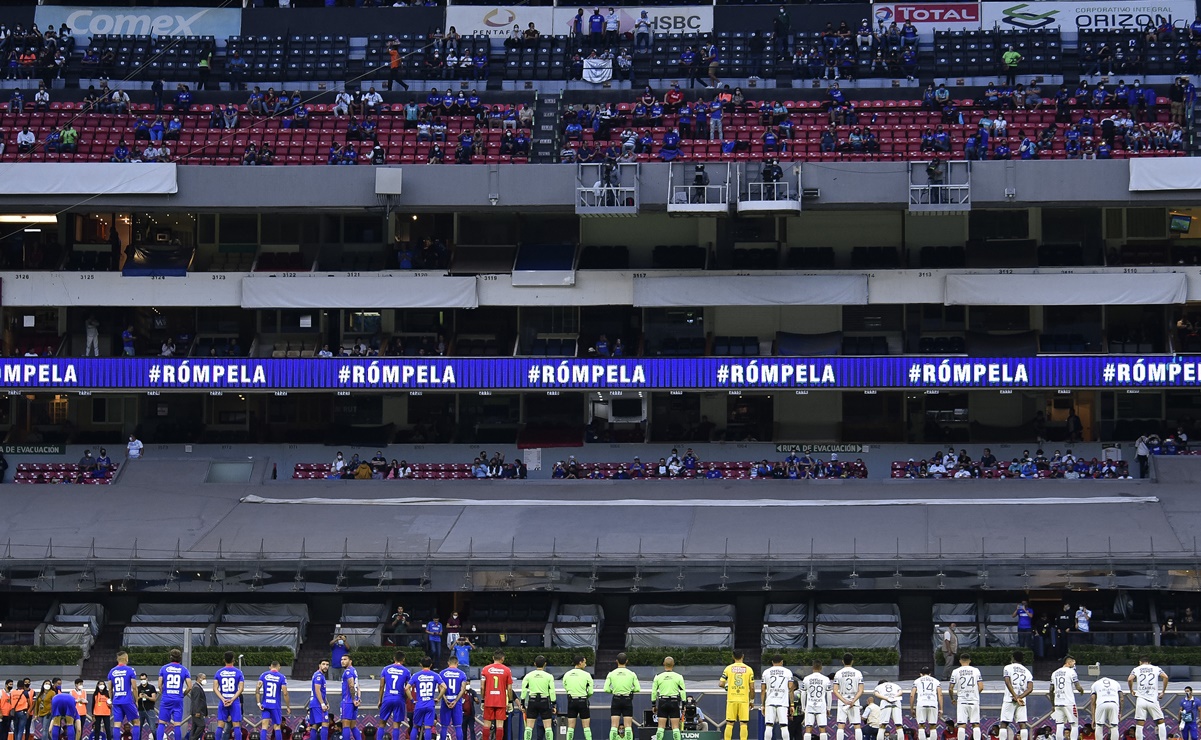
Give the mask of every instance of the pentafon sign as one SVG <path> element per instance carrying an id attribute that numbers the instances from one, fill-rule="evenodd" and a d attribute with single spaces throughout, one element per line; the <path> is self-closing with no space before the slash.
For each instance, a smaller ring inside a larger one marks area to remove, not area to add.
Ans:
<path id="1" fill-rule="evenodd" d="M 929 2 L 925 3 L 873 3 L 872 10 L 877 25 L 887 26 L 894 22 L 901 25 L 909 21 L 922 30 L 947 30 L 978 29 L 981 24 L 981 4 L 974 2 Z"/>
<path id="2" fill-rule="evenodd" d="M 42 389 L 247 391 L 252 390 L 392 390 L 435 391 L 604 389 L 714 389 L 718 390 L 948 388 L 1201 388 L 1201 359 L 1163 356 L 1092 356 L 1008 358 L 869 357 L 616 359 L 474 358 L 287 359 L 178 359 L 146 358 L 12 359 L 0 361 L 0 387 L 13 391 Z"/>
<path id="3" fill-rule="evenodd" d="M 35 22 L 42 28 L 55 27 L 66 24 L 77 41 L 86 44 L 89 36 L 106 34 L 165 36 L 213 36 L 219 39 L 241 34 L 241 8 L 165 7 L 161 8 L 96 6 L 82 7 L 39 5 L 35 13 Z"/>
<path id="4" fill-rule="evenodd" d="M 1142 0 L 1087 2 L 1036 1 L 1030 2 L 983 2 L 981 22 L 985 28 L 996 27 L 1003 29 L 1032 30 L 1044 28 L 1061 28 L 1066 38 L 1076 34 L 1079 29 L 1093 29 L 1138 31 L 1148 25 L 1157 26 L 1165 21 L 1177 27 L 1183 27 L 1190 23 L 1196 12 L 1195 4 L 1190 0 L 1167 0 L 1158 2 Z"/>

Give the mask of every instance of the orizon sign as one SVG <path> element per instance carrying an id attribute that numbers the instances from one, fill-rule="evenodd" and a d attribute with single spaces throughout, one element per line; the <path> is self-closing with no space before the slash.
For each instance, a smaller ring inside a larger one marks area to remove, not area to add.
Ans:
<path id="1" fill-rule="evenodd" d="M 86 42 L 88 37 L 96 35 L 204 36 L 220 38 L 241 34 L 241 10 L 234 8 L 207 8 L 185 7 L 155 8 L 131 8 L 100 6 L 84 8 L 61 6 L 39 5 L 35 14 L 35 21 L 41 28 L 56 27 L 65 24 L 79 42 Z"/>

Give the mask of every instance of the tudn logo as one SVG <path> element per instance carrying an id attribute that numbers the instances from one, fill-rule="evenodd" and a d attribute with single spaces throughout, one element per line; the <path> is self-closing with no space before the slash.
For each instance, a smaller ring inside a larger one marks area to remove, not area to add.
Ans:
<path id="1" fill-rule="evenodd" d="M 879 7 L 875 12 L 875 16 L 878 23 L 885 24 L 893 20 L 894 15 L 891 7 L 886 5 Z"/>
<path id="2" fill-rule="evenodd" d="M 484 16 L 484 21 L 485 25 L 496 28 L 501 28 L 506 27 L 516 19 L 516 13 L 507 8 L 495 8 Z"/>
<path id="3" fill-rule="evenodd" d="M 1037 29 L 1050 25 L 1055 21 L 1054 17 L 1058 14 L 1059 10 L 1052 10 L 1039 14 L 1027 12 L 1023 9 L 1031 7 L 1024 3 L 1003 9 L 1004 23 L 1021 28 L 1030 30 Z"/>

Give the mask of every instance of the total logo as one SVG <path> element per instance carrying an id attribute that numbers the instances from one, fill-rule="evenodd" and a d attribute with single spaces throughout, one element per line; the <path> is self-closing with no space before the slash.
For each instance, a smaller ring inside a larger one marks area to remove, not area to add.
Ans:
<path id="1" fill-rule="evenodd" d="M 888 24 L 894 22 L 933 23 L 956 24 L 980 23 L 980 11 L 978 3 L 920 3 L 916 4 L 902 4 L 876 5 L 875 16 L 878 23 Z"/>

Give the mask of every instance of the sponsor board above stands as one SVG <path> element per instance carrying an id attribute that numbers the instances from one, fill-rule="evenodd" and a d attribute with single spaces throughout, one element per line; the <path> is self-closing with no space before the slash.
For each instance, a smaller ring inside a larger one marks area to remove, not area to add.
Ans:
<path id="1" fill-rule="evenodd" d="M 823 30 L 828 23 L 837 27 L 843 21 L 855 29 L 861 21 L 872 17 L 872 6 L 868 3 L 844 3 L 807 5 L 784 5 L 790 20 L 790 27 L 793 32 L 813 32 Z M 731 32 L 770 32 L 780 6 L 773 4 L 755 5 L 719 5 L 714 8 L 714 29 Z"/>
<path id="2" fill-rule="evenodd" d="M 872 16 L 877 26 L 887 26 L 894 22 L 900 25 L 909 22 L 917 26 L 919 33 L 937 30 L 956 30 L 979 29 L 981 20 L 981 2 L 926 2 L 924 3 L 874 3 L 872 7 Z"/>
<path id="3" fill-rule="evenodd" d="M 1201 387 L 1201 357 L 1158 356 L 1049 356 L 1024 358 L 854 357 L 781 358 L 591 359 L 548 360 L 531 358 L 461 359 L 170 359 L 156 358 L 14 359 L 0 361 L 0 387 L 13 393 L 39 389 L 120 390 L 277 391 L 300 390 L 406 390 L 411 391 L 576 390 L 695 390 L 986 388 L 1122 388 Z"/>
<path id="4" fill-rule="evenodd" d="M 505 38 L 515 24 L 524 30 L 531 22 L 542 34 L 569 35 L 579 6 L 557 7 L 452 5 L 446 9 L 446 28 L 454 27 L 460 35 L 486 35 Z M 714 10 L 712 6 L 624 6 L 617 8 L 622 33 L 631 32 L 642 11 L 647 11 L 653 34 L 662 35 L 677 33 L 710 33 L 714 28 Z M 585 32 L 587 28 L 587 18 L 592 12 L 585 8 Z"/>
<path id="5" fill-rule="evenodd" d="M 981 23 L 984 28 L 1031 30 L 1046 28 L 1060 28 L 1066 39 L 1072 39 L 1080 29 L 1121 30 L 1139 31 L 1149 25 L 1157 26 L 1166 22 L 1180 28 L 1187 26 L 1196 15 L 1196 4 L 1190 0 L 1104 0 L 1100 2 L 1072 2 L 1033 0 L 1029 2 L 983 2 Z"/>
<path id="6" fill-rule="evenodd" d="M 93 6 L 86 7 L 46 5 L 38 4 L 34 20 L 42 28 L 56 28 L 65 23 L 79 44 L 87 45 L 89 36 L 106 34 L 125 35 L 177 36 L 201 36 L 210 35 L 220 39 L 241 33 L 242 10 L 238 8 L 163 7 L 162 8 L 140 7 Z"/>

